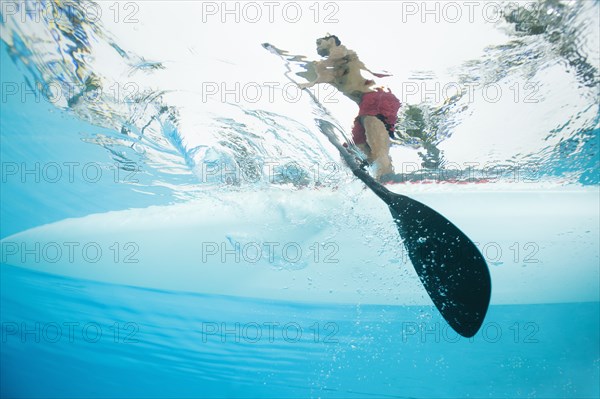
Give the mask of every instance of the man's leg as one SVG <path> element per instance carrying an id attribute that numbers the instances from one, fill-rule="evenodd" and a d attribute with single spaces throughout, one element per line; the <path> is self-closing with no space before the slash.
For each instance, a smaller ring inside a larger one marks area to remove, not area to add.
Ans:
<path id="1" fill-rule="evenodd" d="M 381 120 L 374 116 L 364 116 L 362 121 L 366 132 L 367 143 L 371 151 L 370 157 L 374 160 L 376 167 L 376 178 L 379 180 L 384 174 L 394 173 L 394 171 L 389 154 L 391 143 L 387 129 Z"/>

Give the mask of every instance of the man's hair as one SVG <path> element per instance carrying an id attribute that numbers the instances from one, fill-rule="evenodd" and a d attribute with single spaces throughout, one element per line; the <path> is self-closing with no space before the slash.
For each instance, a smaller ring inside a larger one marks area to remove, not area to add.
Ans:
<path id="1" fill-rule="evenodd" d="M 338 46 L 342 43 L 336 35 L 329 35 L 329 34 L 321 39 L 326 40 L 327 40 L 331 38 L 334 38 L 336 46 Z"/>

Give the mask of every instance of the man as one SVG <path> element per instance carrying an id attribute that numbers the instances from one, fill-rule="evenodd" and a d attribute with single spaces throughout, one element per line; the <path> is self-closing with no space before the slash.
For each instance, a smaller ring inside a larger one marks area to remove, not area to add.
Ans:
<path id="1" fill-rule="evenodd" d="M 390 91 L 386 91 L 381 87 L 374 88 L 375 84 L 373 80 L 365 79 L 361 74 L 362 69 L 377 77 L 389 76 L 374 73 L 367 69 L 354 51 L 347 49 L 334 34 L 316 40 L 318 54 L 326 58 L 315 63 L 316 80 L 308 83 L 299 84 L 299 88 L 307 88 L 319 83 L 328 83 L 332 85 L 343 94 L 354 101 L 359 105 L 359 112 L 354 122 L 352 131 L 354 143 L 367 155 L 367 160 L 375 166 L 375 177 L 380 181 L 386 181 L 386 176 L 394 172 L 389 153 L 391 143 L 390 138 L 393 134 L 400 106 L 400 102 Z"/>

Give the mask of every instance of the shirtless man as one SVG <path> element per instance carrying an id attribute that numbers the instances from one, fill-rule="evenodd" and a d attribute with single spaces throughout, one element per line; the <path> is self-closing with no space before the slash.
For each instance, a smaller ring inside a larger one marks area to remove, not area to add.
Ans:
<path id="1" fill-rule="evenodd" d="M 318 54 L 326 58 L 315 63 L 316 80 L 308 83 L 299 84 L 299 88 L 308 88 L 320 83 L 328 83 L 332 85 L 343 94 L 354 101 L 359 105 L 359 112 L 354 122 L 352 133 L 354 142 L 367 156 L 369 162 L 375 164 L 375 177 L 380 181 L 385 180 L 385 176 L 394 172 L 389 153 L 391 143 L 390 138 L 393 134 L 400 102 L 389 90 L 385 91 L 380 87 L 374 88 L 376 82 L 364 78 L 361 74 L 362 69 L 378 77 L 387 76 L 370 72 L 358 58 L 356 53 L 342 45 L 339 39 L 334 34 L 316 40 Z"/>

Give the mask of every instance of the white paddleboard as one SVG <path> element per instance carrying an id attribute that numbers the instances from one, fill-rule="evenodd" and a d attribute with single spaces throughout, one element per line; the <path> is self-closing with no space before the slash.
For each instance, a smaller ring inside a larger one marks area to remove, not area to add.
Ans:
<path id="1" fill-rule="evenodd" d="M 2 263 L 67 277 L 158 289 L 304 302 L 415 305 L 431 303 L 410 262 L 386 205 L 368 190 L 357 190 L 356 198 L 343 198 L 338 190 L 269 190 L 214 193 L 190 203 L 118 211 L 65 220 L 27 230 L 2 240 Z M 460 228 L 477 244 L 488 263 L 492 279 L 492 304 L 517 304 L 592 301 L 599 300 L 599 197 L 597 189 L 569 188 L 501 190 L 495 184 L 476 184 L 459 187 L 447 184 L 399 184 L 390 187 L 436 209 Z"/>

